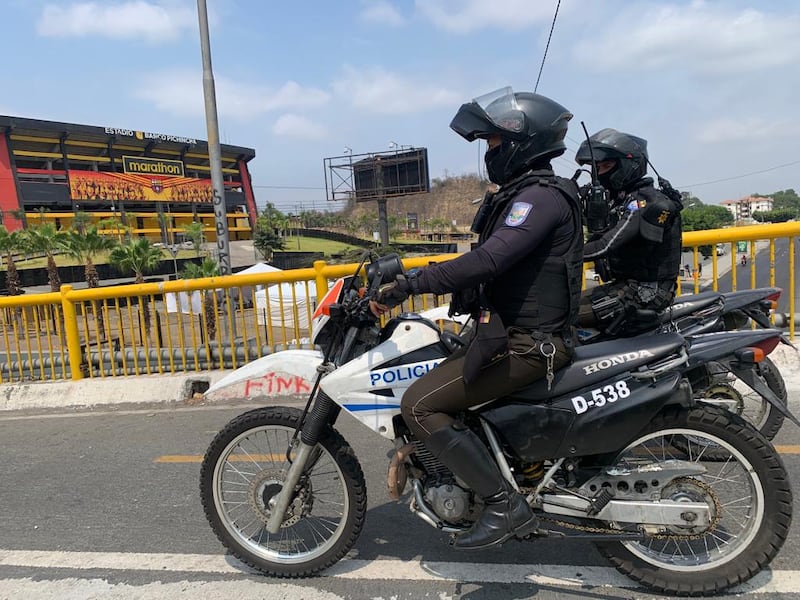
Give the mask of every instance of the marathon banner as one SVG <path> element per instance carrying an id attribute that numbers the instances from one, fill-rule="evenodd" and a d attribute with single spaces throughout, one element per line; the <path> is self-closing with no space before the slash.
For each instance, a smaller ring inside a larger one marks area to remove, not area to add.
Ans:
<path id="1" fill-rule="evenodd" d="M 184 165 L 182 161 L 133 156 L 123 156 L 123 172 L 130 174 L 137 174 L 167 176 L 175 176 L 184 177 Z"/>
<path id="2" fill-rule="evenodd" d="M 71 199 L 77 201 L 146 201 L 212 203 L 213 191 L 211 180 L 182 177 L 100 172 L 76 170 L 69 170 L 68 175 Z"/>

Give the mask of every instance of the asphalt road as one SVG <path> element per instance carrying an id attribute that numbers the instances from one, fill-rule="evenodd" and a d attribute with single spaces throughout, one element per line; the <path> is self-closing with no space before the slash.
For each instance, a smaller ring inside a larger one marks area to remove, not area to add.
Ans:
<path id="1" fill-rule="evenodd" d="M 777 312 L 786 313 L 789 309 L 789 244 L 788 239 L 783 238 L 775 241 L 775 281 L 773 285 L 770 281 L 770 255 L 768 247 L 756 253 L 756 287 L 767 287 L 774 286 L 782 288 L 784 292 L 780 297 Z M 732 290 L 732 279 L 735 271 L 737 289 L 750 289 L 752 261 L 748 260 L 746 265 L 741 265 L 739 261 L 734 261 L 732 270 L 718 278 L 718 290 L 723 292 Z M 800 268 L 800 244 L 795 243 L 795 269 Z M 711 269 L 710 260 L 704 262 L 704 269 Z M 796 298 L 795 310 L 800 312 L 800 304 Z M 711 286 L 707 286 L 703 289 L 711 289 Z M 796 285 L 798 278 L 797 273 L 795 279 Z"/>
<path id="2" fill-rule="evenodd" d="M 389 500 L 384 490 L 390 443 L 347 417 L 340 419 L 339 428 L 352 445 L 368 480 L 369 513 L 350 564 L 360 568 L 347 568 L 347 560 L 322 577 L 305 580 L 275 580 L 253 574 L 225 554 L 205 520 L 198 495 L 199 458 L 218 429 L 247 407 L 146 408 L 123 412 L 5 414 L 0 419 L 3 459 L 0 463 L 0 581 L 0 598 L 213 598 L 326 599 L 342 598 L 387 599 L 580 598 L 639 598 L 653 596 L 611 570 L 589 542 L 548 540 L 507 544 L 498 550 L 458 553 L 447 547 L 445 537 L 411 514 L 406 505 Z M 748 595 L 757 587 L 760 596 L 788 598 L 800 584 L 800 531 L 795 524 L 784 548 L 772 564 L 773 572 L 760 575 L 755 586 L 740 591 Z M 785 449 L 784 459 L 795 481 L 800 477 L 799 432 L 788 424 L 775 442 Z M 532 564 L 541 575 L 530 583 L 514 574 Z M 181 457 L 174 462 L 160 462 L 166 456 Z"/>

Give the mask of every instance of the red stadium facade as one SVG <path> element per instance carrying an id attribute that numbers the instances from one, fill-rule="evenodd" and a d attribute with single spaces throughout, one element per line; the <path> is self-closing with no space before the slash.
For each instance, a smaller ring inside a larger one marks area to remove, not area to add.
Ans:
<path id="1" fill-rule="evenodd" d="M 22 228 L 32 219 L 54 222 L 58 227 L 69 228 L 76 211 L 87 212 L 95 223 L 109 218 L 119 220 L 136 235 L 171 241 L 177 239 L 185 226 L 194 221 L 203 223 L 209 240 L 215 240 L 208 142 L 185 137 L 107 126 L 80 125 L 0 115 L 0 217 L 4 226 L 11 231 Z M 255 157 L 254 149 L 224 144 L 221 149 L 226 209 L 231 240 L 250 239 L 257 211 L 247 163 Z"/>

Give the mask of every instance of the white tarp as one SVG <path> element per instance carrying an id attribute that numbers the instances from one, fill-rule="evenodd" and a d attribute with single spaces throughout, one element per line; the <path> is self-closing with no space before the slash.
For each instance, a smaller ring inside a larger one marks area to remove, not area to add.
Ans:
<path id="1" fill-rule="evenodd" d="M 258 324 L 266 324 L 271 320 L 272 327 L 277 330 L 283 325 L 289 330 L 294 330 L 295 322 L 300 329 L 309 329 L 309 312 L 313 313 L 316 303 L 316 288 L 314 282 L 308 282 L 308 292 L 306 292 L 306 282 L 287 283 L 269 285 L 267 290 L 260 290 L 255 293 Z"/>
<path id="2" fill-rule="evenodd" d="M 202 292 L 187 292 L 165 293 L 166 309 L 168 313 L 200 314 L 202 310 Z"/>
<path id="3" fill-rule="evenodd" d="M 294 330 L 296 324 L 301 329 L 309 329 L 309 301 L 312 314 L 316 304 L 316 287 L 314 281 L 307 282 L 289 282 L 255 286 L 255 293 L 257 320 L 259 325 L 266 325 L 269 321 L 276 332 L 284 325 L 289 333 Z M 202 306 L 202 292 L 165 293 L 167 313 L 201 314 Z M 235 274 L 246 274 L 279 272 L 282 270 L 265 263 L 257 263 Z M 241 288 L 242 301 L 248 309 L 253 299 L 253 286 L 245 286 Z M 240 288 L 230 288 L 230 296 L 232 301 L 238 308 Z M 269 302 L 266 300 L 269 293 Z"/>

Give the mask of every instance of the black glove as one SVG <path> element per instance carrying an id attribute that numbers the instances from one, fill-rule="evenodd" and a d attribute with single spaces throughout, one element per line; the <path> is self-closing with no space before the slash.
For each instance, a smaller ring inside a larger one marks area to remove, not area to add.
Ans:
<path id="1" fill-rule="evenodd" d="M 401 304 L 412 293 L 411 286 L 408 278 L 402 274 L 398 274 L 393 282 L 383 284 L 378 288 L 375 300 L 379 303 L 383 304 L 391 308 Z"/>

